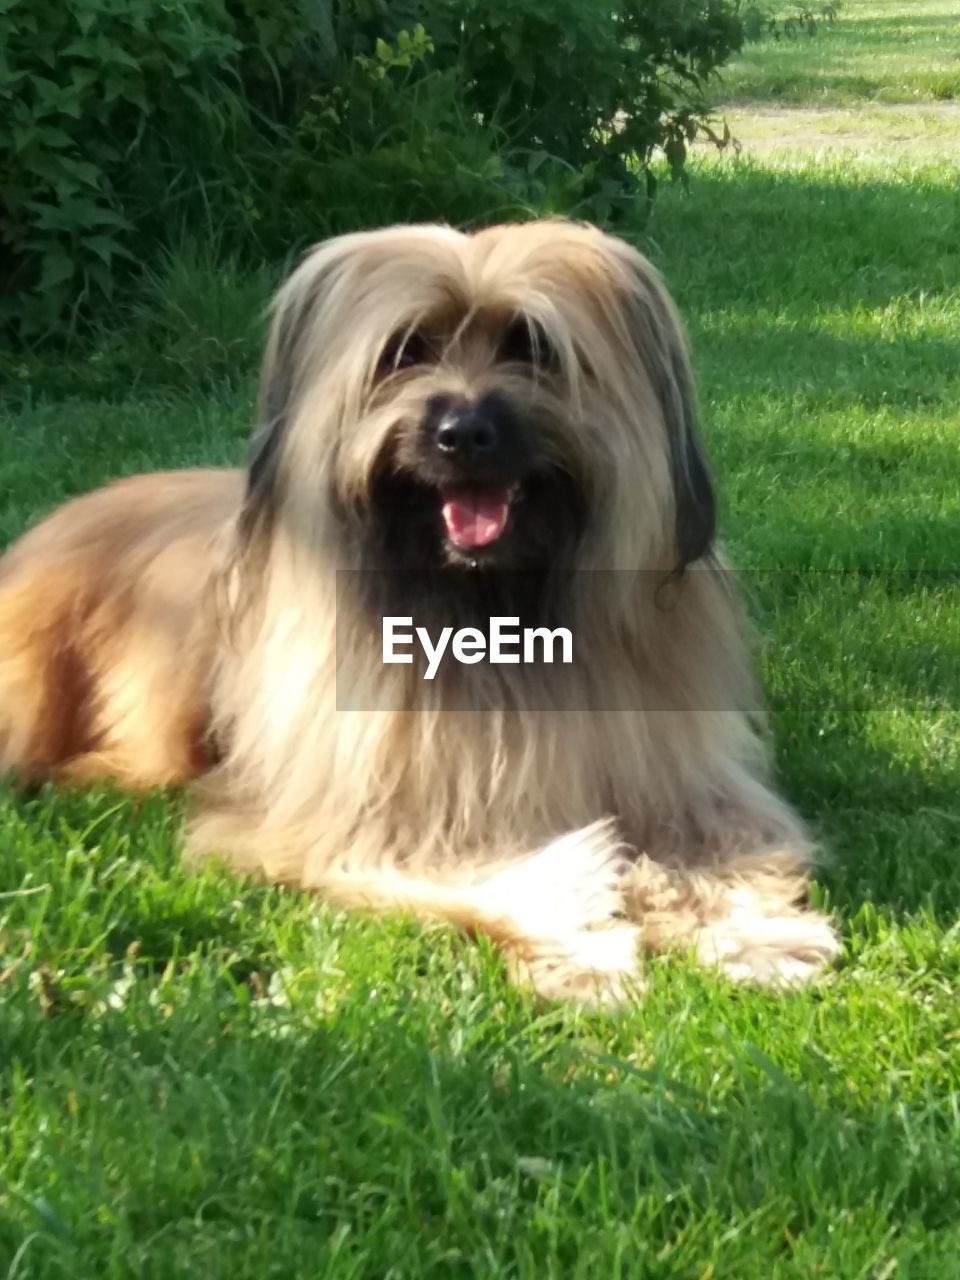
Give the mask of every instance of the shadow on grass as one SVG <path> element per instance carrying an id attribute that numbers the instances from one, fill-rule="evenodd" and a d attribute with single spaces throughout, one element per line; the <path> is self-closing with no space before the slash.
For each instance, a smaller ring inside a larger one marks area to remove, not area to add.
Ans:
<path id="1" fill-rule="evenodd" d="M 960 241 L 955 233 L 960 211 L 960 191 L 947 173 L 885 176 L 853 171 L 841 161 L 818 168 L 766 170 L 744 160 L 692 166 L 689 195 L 669 184 L 663 184 L 645 246 L 663 268 L 685 311 L 693 317 L 718 309 L 787 308 L 791 314 L 815 316 L 820 312 L 883 307 L 894 298 L 955 294 L 960 272 Z"/>
<path id="2" fill-rule="evenodd" d="M 838 336 L 820 327 L 816 313 L 810 312 L 795 322 L 791 316 L 787 324 L 756 322 L 714 326 L 694 333 L 694 354 L 702 380 L 714 397 L 766 395 L 777 401 L 800 401 L 812 411 L 836 413 L 854 404 L 868 410 L 889 409 L 892 405 L 908 409 L 941 407 L 955 413 L 960 405 L 960 365 L 954 340 L 906 333 L 892 338 Z M 950 458 L 954 466 L 958 458 L 955 449 Z"/>
<path id="3" fill-rule="evenodd" d="M 854 914 L 865 899 L 883 907 L 901 921 L 923 909 L 948 928 L 960 917 L 960 805 L 960 750 L 957 746 L 957 710 L 960 700 L 960 568 L 947 573 L 905 572 L 776 575 L 777 581 L 799 584 L 792 598 L 781 588 L 776 629 L 768 627 L 765 660 L 782 776 L 789 793 L 821 835 L 827 856 L 823 876 L 841 912 Z M 820 578 L 843 586 L 821 592 L 816 585 Z"/>
<path id="4" fill-rule="evenodd" d="M 955 765 L 935 760 L 908 767 L 891 752 L 870 744 L 869 736 L 852 718 L 827 733 L 819 756 L 813 743 L 804 748 L 788 741 L 782 746 L 780 775 L 789 795 L 807 817 L 824 850 L 816 877 L 830 890 L 832 905 L 843 916 L 855 915 L 864 902 L 870 901 L 901 923 L 923 911 L 947 929 L 960 920 L 960 809 L 956 806 L 960 773 Z"/>
<path id="5" fill-rule="evenodd" d="M 95 1032 L 102 1051 L 90 1056 L 89 1033 L 25 1018 L 7 1044 L 30 1086 L 30 1105 L 47 1120 L 8 1169 L 19 1190 L 0 1229 L 12 1251 L 33 1231 L 32 1275 L 88 1274 L 120 1244 L 131 1275 L 137 1258 L 190 1260 L 188 1269 L 161 1274 L 321 1276 L 631 1275 L 674 1276 L 713 1274 L 709 1260 L 728 1266 L 715 1274 L 760 1274 L 759 1259 L 787 1264 L 797 1250 L 814 1249 L 830 1275 L 869 1274 L 852 1264 L 861 1248 L 865 1267 L 894 1233 L 931 1233 L 955 1224 L 960 1195 L 960 1148 L 947 1106 L 931 1101 L 911 1109 L 894 1100 L 869 1106 L 850 1091 L 842 1070 L 811 1051 L 787 1074 L 752 1047 L 703 1030 L 725 1085 L 721 1101 L 655 1070 L 642 1071 L 612 1054 L 594 1054 L 557 1022 L 480 997 L 468 1011 L 451 989 L 454 1009 L 442 1014 L 423 996 L 356 990 L 348 1009 L 318 1026 L 291 1010 L 242 1008 L 225 1000 L 110 1017 Z M 334 1253 L 340 1269 L 323 1268 Z"/>
<path id="6" fill-rule="evenodd" d="M 70 962 L 84 964 L 103 955 L 119 962 L 131 947 L 156 972 L 194 953 L 229 957 L 226 965 L 237 981 L 244 981 L 262 958 L 250 943 L 257 935 L 256 922 L 268 901 L 279 899 L 291 891 L 275 886 L 261 886 L 213 865 L 193 875 L 182 868 L 181 829 L 188 798 L 181 792 L 155 792 L 135 797 L 105 785 L 88 790 L 46 784 L 23 792 L 6 782 L 0 789 L 0 815 L 5 839 L 0 851 L 0 892 L 49 890 L 52 927 L 30 917 L 36 954 L 56 968 L 61 948 Z"/>
<path id="7" fill-rule="evenodd" d="M 956 18 L 945 15 L 914 14 L 888 18 L 878 17 L 861 17 L 845 14 L 834 24 L 830 24 L 828 30 L 840 37 L 854 32 L 858 39 L 862 39 L 864 35 L 874 31 L 879 32 L 918 28 L 934 28 L 949 39 L 956 31 Z M 886 50 L 894 55 L 899 52 L 911 52 L 909 41 L 885 45 Z"/>

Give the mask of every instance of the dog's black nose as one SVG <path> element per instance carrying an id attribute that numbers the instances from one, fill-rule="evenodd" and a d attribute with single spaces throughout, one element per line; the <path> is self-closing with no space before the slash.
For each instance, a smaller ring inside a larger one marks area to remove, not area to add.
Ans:
<path id="1" fill-rule="evenodd" d="M 429 457 L 428 467 L 444 482 L 459 477 L 481 481 L 518 480 L 531 468 L 532 448 L 529 430 L 522 416 L 508 397 L 499 391 L 489 391 L 478 396 L 438 394 L 429 398 L 422 424 L 422 444 Z"/>
<path id="2" fill-rule="evenodd" d="M 464 461 L 485 459 L 496 454 L 501 443 L 501 425 L 494 414 L 481 402 L 476 404 L 464 403 L 450 406 L 440 419 L 436 431 L 436 445 L 440 452 L 453 459 Z"/>

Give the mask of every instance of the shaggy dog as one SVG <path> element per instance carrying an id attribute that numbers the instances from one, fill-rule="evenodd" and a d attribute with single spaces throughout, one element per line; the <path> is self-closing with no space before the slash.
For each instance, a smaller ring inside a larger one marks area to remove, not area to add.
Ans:
<path id="1" fill-rule="evenodd" d="M 674 307 L 652 267 L 626 243 L 588 227 L 553 220 L 463 234 L 442 226 L 399 227 L 337 238 L 314 248 L 278 293 L 262 374 L 258 426 L 247 471 L 211 470 L 136 476 L 70 502 L 22 538 L 0 562 L 0 766 L 22 779 L 111 777 L 134 788 L 179 784 L 202 774 L 186 841 L 191 855 L 216 854 L 242 870 L 309 888 L 340 904 L 453 922 L 496 939 L 514 970 L 547 996 L 615 1002 L 635 985 L 641 952 L 680 948 L 733 976 L 777 984 L 807 980 L 837 949 L 830 923 L 804 905 L 809 845 L 798 819 L 770 787 L 739 609 L 714 550 L 714 493 L 697 432 L 688 351 Z M 399 615 L 428 627 L 481 625 L 494 616 L 569 627 L 580 657 L 573 665 L 446 663 L 427 681 L 422 662 L 384 664 L 382 618 Z"/>

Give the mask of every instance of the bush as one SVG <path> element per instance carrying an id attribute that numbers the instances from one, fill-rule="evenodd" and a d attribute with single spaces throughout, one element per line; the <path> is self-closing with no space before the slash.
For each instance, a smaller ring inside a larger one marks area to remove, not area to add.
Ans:
<path id="1" fill-rule="evenodd" d="M 546 163 L 553 186 L 565 167 L 569 176 L 559 184 L 584 211 L 605 220 L 645 202 L 652 189 L 649 165 L 655 151 L 663 150 L 675 175 L 682 175 L 688 145 L 710 113 L 703 93 L 709 78 L 744 42 L 736 0 L 623 0 L 616 11 L 598 0 L 400 0 L 356 25 L 354 41 L 370 43 L 386 30 L 392 36 L 418 22 L 429 31 L 439 65 L 453 68 L 465 117 L 496 129 L 521 181 Z"/>
<path id="2" fill-rule="evenodd" d="M 136 234 L 158 205 L 166 207 L 179 181 L 182 190 L 216 165 L 239 102 L 230 74 L 238 44 L 213 18 L 213 6 L 148 0 L 88 0 L 83 5 L 55 0 L 0 0 L 0 160 L 4 180 L 0 202 L 0 226 L 3 316 L 18 318 L 27 330 L 60 322 L 95 299 L 110 301 L 118 259 L 132 260 L 137 244 Z M 199 161 L 189 178 L 181 169 L 185 153 Z"/>
<path id="3" fill-rule="evenodd" d="M 449 4 L 448 22 L 460 34 L 451 38 L 451 56 L 457 44 L 468 99 L 485 119 L 498 118 L 513 138 L 578 166 L 593 164 L 600 173 L 622 180 L 637 167 L 645 169 L 655 149 L 662 146 L 675 169 L 681 170 L 695 121 L 707 114 L 701 90 L 710 74 L 741 46 L 740 22 L 732 5 L 723 0 L 623 0 L 617 9 L 581 0 L 519 0 L 503 5 L 480 0 Z M 435 18 L 432 33 L 439 39 Z"/>
<path id="4" fill-rule="evenodd" d="M 837 21 L 840 4 L 825 3 L 813 8 L 805 3 L 793 3 L 782 13 L 779 6 L 771 4 L 751 3 L 741 11 L 744 42 L 757 42 L 771 37 L 775 40 L 799 38 L 802 34 L 813 36 L 825 25 L 831 25 Z"/>
<path id="5" fill-rule="evenodd" d="M 282 257 L 311 239 L 370 223 L 431 217 L 463 223 L 567 211 L 602 222 L 642 211 L 654 188 L 648 165 L 658 147 L 681 175 L 687 146 L 705 117 L 704 81 L 740 44 L 742 33 L 735 0 L 624 0 L 615 13 L 599 0 L 260 0 L 0 0 L 0 164 L 6 176 L 0 200 L 0 318 L 22 335 L 70 332 L 76 322 L 109 308 L 118 275 L 139 270 L 185 237 L 214 239 L 237 265 Z"/>

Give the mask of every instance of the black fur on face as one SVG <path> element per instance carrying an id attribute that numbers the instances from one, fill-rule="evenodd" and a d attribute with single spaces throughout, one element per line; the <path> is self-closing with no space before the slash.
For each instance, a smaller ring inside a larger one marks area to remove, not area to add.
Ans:
<path id="1" fill-rule="evenodd" d="M 572 562 L 586 526 L 586 500 L 576 479 L 543 449 L 540 431 L 532 413 L 514 405 L 506 395 L 495 390 L 470 403 L 445 394 L 429 397 L 420 423 L 391 443 L 375 469 L 366 519 L 369 555 L 365 562 L 408 570 L 433 568 L 535 570 Z M 470 491 L 489 496 L 502 495 L 507 507 L 505 526 L 498 535 L 480 546 L 457 541 L 444 519 L 444 497 Z M 490 429 L 495 441 L 478 453 L 446 453 L 436 442 L 453 422 L 481 434 Z"/>
<path id="2" fill-rule="evenodd" d="M 520 616 L 524 625 L 542 625 L 555 616 L 587 526 L 587 499 L 581 487 L 567 471 L 538 457 L 534 433 L 516 422 L 517 436 L 500 459 L 469 469 L 469 478 L 430 449 L 438 407 L 432 404 L 423 422 L 420 442 L 404 450 L 402 460 L 388 454 L 377 467 L 360 535 L 361 545 L 357 563 L 376 567 L 376 594 L 384 612 L 405 613 L 455 626 L 485 625 L 491 615 Z M 444 492 L 461 484 L 488 485 L 509 494 L 509 511 L 503 532 L 488 546 L 460 547 L 450 540 L 443 516 Z"/>
<path id="3" fill-rule="evenodd" d="M 428 624 L 485 627 L 491 616 L 519 616 L 523 625 L 558 625 L 577 550 L 587 525 L 585 497 L 568 474 L 553 469 L 528 474 L 511 512 L 510 523 L 494 551 L 486 549 L 473 555 L 450 546 L 438 515 L 438 490 L 408 473 L 384 469 L 377 478 L 364 539 L 366 548 L 360 562 L 372 566 L 379 612 L 398 614 L 411 613 Z"/>
<path id="4" fill-rule="evenodd" d="M 357 513 L 352 563 L 375 568 L 384 578 L 377 591 L 389 597 L 392 611 L 434 612 L 446 622 L 468 625 L 497 613 L 541 622 L 548 598 L 557 599 L 559 582 L 572 569 L 587 528 L 588 502 L 583 488 L 550 441 L 563 436 L 549 420 L 551 398 L 542 394 L 542 380 L 557 370 L 554 356 L 542 331 L 521 317 L 489 335 L 488 370 L 480 384 L 453 390 L 445 374 L 434 384 L 442 340 L 412 331 L 387 340 L 378 368 L 381 395 L 389 406 L 394 390 L 414 389 L 417 406 L 390 436 L 374 468 L 363 510 Z"/>

